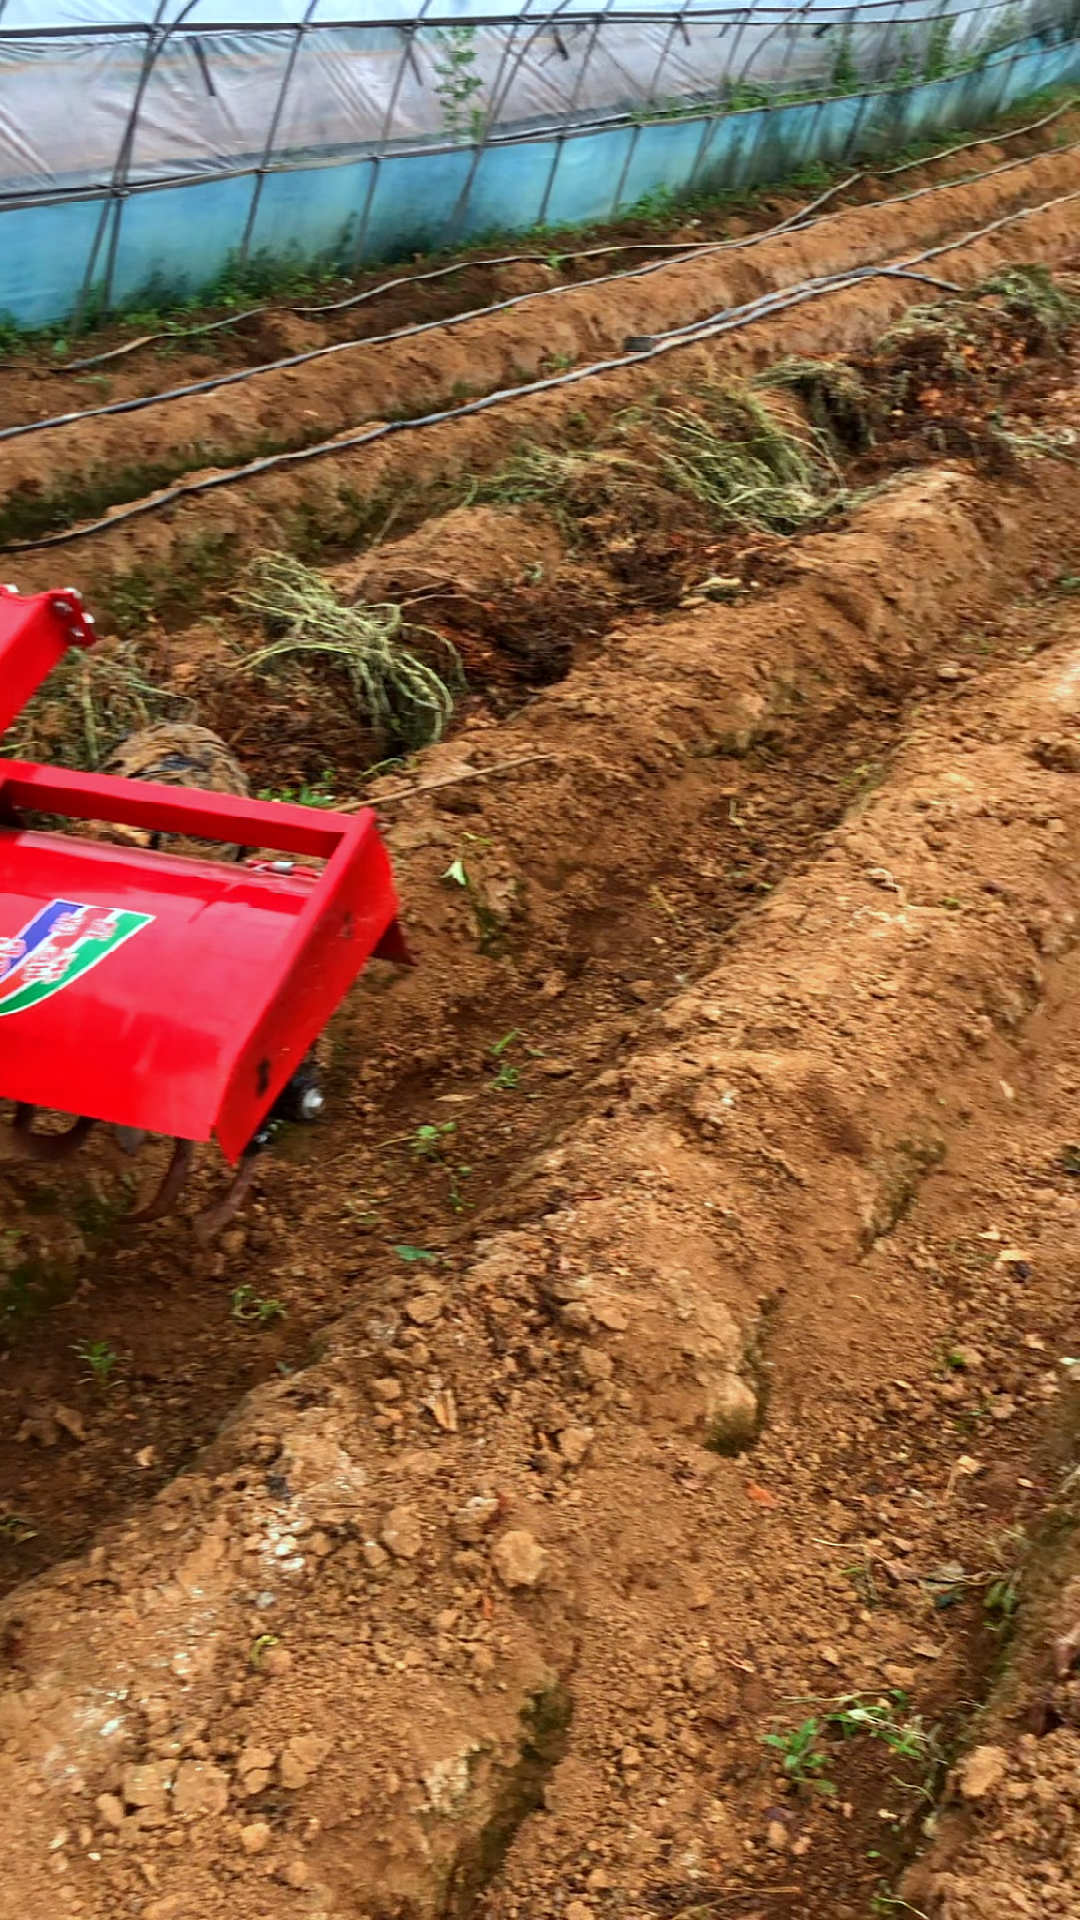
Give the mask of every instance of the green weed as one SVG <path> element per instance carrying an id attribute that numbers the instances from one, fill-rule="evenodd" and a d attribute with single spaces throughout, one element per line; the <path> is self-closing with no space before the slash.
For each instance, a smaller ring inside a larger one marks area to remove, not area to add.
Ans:
<path id="1" fill-rule="evenodd" d="M 832 1794 L 837 1790 L 827 1772 L 834 1760 L 824 1741 L 831 1736 L 845 1742 L 864 1737 L 884 1745 L 895 1759 L 916 1768 L 922 1777 L 918 1791 L 928 1791 L 929 1783 L 945 1761 L 936 1730 L 927 1727 L 921 1716 L 909 1713 L 907 1696 L 898 1688 L 881 1698 L 852 1693 L 822 1704 L 822 1708 L 791 1730 L 762 1736 L 763 1744 L 779 1757 L 784 1774 L 800 1789 Z"/>
<path id="2" fill-rule="evenodd" d="M 444 129 L 455 143 L 478 142 L 483 138 L 487 116 L 476 98 L 483 90 L 483 79 L 475 70 L 477 55 L 477 28 L 469 23 L 438 28 L 435 34 L 437 49 L 434 65 L 436 76 L 435 92 L 441 103 Z"/>
<path id="3" fill-rule="evenodd" d="M 75 1344 L 72 1350 L 86 1365 L 87 1371 L 85 1377 L 103 1391 L 112 1386 L 119 1359 L 117 1353 L 105 1342 L 84 1340 Z"/>
<path id="4" fill-rule="evenodd" d="M 259 1296 L 250 1284 L 242 1284 L 230 1293 L 231 1317 L 238 1322 L 256 1323 L 261 1326 L 287 1317 L 287 1310 L 281 1300 Z"/>
<path id="5" fill-rule="evenodd" d="M 770 1733 L 762 1736 L 762 1743 L 779 1757 L 784 1774 L 796 1787 L 830 1795 L 837 1791 L 835 1783 L 825 1777 L 825 1771 L 831 1763 L 828 1753 L 818 1745 L 822 1724 L 817 1717 L 810 1717 L 796 1727 L 783 1734 Z"/>
<path id="6" fill-rule="evenodd" d="M 419 1124 L 409 1139 L 410 1149 L 415 1159 L 428 1161 L 443 1160 L 443 1147 L 449 1137 L 457 1132 L 457 1123 L 452 1121 Z"/>
<path id="7" fill-rule="evenodd" d="M 320 780 L 313 783 L 302 782 L 298 787 L 269 788 L 260 790 L 257 797 L 264 801 L 276 801 L 324 809 L 332 809 L 337 805 L 336 778 L 333 769 L 327 768 Z"/>

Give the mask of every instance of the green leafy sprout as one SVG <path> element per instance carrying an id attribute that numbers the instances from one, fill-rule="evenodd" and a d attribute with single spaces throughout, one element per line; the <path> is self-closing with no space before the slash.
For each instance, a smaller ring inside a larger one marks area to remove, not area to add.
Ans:
<path id="1" fill-rule="evenodd" d="M 118 1363 L 118 1355 L 105 1341 L 82 1341 L 75 1344 L 72 1351 L 84 1362 L 87 1369 L 86 1378 L 93 1381 L 98 1388 L 104 1391 L 111 1386 Z"/>
<path id="2" fill-rule="evenodd" d="M 232 1318 L 237 1321 L 265 1325 L 277 1319 L 287 1318 L 287 1310 L 282 1302 L 275 1298 L 267 1298 L 257 1295 L 251 1284 L 244 1284 L 231 1291 L 230 1298 Z"/>

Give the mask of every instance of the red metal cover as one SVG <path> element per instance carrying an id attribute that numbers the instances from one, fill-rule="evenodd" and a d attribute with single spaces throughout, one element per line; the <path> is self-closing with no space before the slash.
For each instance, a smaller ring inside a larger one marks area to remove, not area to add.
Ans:
<path id="1" fill-rule="evenodd" d="M 0 1095 L 67 1113 L 194 1140 L 216 1134 L 228 1158 L 236 1160 L 371 953 L 403 958 L 391 870 L 370 809 L 351 816 L 0 761 Z M 290 872 L 128 848 L 58 833 L 29 831 L 16 824 L 19 808 L 276 851 L 327 864 Z"/>
<path id="2" fill-rule="evenodd" d="M 72 645 L 89 646 L 95 638 L 94 625 L 75 590 L 54 591 L 24 598 L 11 586 L 0 586 L 0 733 L 6 729 L 32 695 Z"/>

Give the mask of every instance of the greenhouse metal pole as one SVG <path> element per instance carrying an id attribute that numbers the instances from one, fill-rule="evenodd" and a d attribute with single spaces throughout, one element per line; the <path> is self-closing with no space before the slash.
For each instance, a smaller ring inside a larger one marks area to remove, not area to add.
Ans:
<path id="1" fill-rule="evenodd" d="M 873 75 L 865 77 L 863 85 L 863 96 L 852 123 L 844 148 L 843 160 L 845 164 L 851 161 L 860 149 L 860 138 L 863 125 L 871 109 L 872 102 L 877 96 L 879 79 L 878 64 L 875 57 Z M 887 23 L 889 30 L 897 24 L 899 14 L 894 14 Z M 849 27 L 853 18 L 857 17 L 859 10 L 857 6 L 849 20 Z"/>
<path id="2" fill-rule="evenodd" d="M 640 140 L 643 122 L 637 120 L 633 126 L 626 154 L 618 176 L 608 216 L 609 219 L 614 219 L 621 205 L 627 179 Z"/>
<path id="3" fill-rule="evenodd" d="M 505 35 L 498 68 L 491 86 L 488 105 L 484 114 L 484 123 L 479 138 L 472 140 L 472 155 L 467 173 L 450 216 L 447 231 L 450 239 L 457 233 L 466 213 L 476 175 L 492 129 L 503 76 L 513 48 L 514 38 L 521 23 L 519 15 L 510 24 L 509 33 Z"/>
<path id="4" fill-rule="evenodd" d="M 116 212 L 110 236 L 103 286 L 102 302 L 103 312 L 108 313 L 111 308 L 112 289 L 122 221 L 124 203 L 127 196 L 127 183 L 141 108 L 155 66 L 163 49 L 176 30 L 198 4 L 200 0 L 188 0 L 175 21 L 168 25 L 155 43 L 148 45 L 148 57 L 144 66 L 114 174 L 113 192 L 116 198 Z M 155 31 L 161 15 L 161 7 L 155 21 Z"/>
<path id="5" fill-rule="evenodd" d="M 555 146 L 552 162 L 539 207 L 537 223 L 542 228 L 545 224 L 551 197 L 565 146 L 567 125 L 576 111 L 578 99 L 601 28 L 615 0 L 606 0 L 604 11 L 595 16 L 593 26 L 562 124 L 555 138 Z"/>
<path id="6" fill-rule="evenodd" d="M 650 82 L 646 96 L 646 103 L 656 102 L 660 78 L 667 61 L 676 33 L 681 32 L 684 44 L 690 44 L 685 22 L 688 0 L 684 0 L 684 4 L 672 17 L 671 23 Z"/>
<path id="7" fill-rule="evenodd" d="M 558 4 L 533 23 L 523 12 L 515 17 L 506 56 L 502 61 L 492 92 L 483 141 L 474 155 L 451 219 L 450 232 L 456 231 L 458 222 L 464 215 L 480 161 L 491 134 L 497 127 L 503 101 L 509 98 L 512 87 L 534 43 L 553 23 L 569 4 L 571 0 L 558 0 Z M 513 61 L 508 77 L 503 78 L 513 47 L 513 42 L 518 28 L 526 25 L 532 28 Z M 530 3 L 526 0 L 526 12 Z M 546 192 L 540 204 L 546 200 Z"/>
<path id="8" fill-rule="evenodd" d="M 82 284 L 77 297 L 72 320 L 72 332 L 76 337 L 81 330 L 84 315 L 91 291 L 99 253 L 109 219 L 114 207 L 118 171 L 127 131 L 119 146 L 110 184 L 104 193 L 100 215 L 91 247 Z M 133 100 L 132 115 L 136 114 L 139 101 L 149 73 L 153 66 L 155 41 L 168 0 L 159 0 L 152 24 L 137 31 L 147 34 L 146 49 Z M 129 115 L 128 130 L 132 123 Z"/>
<path id="9" fill-rule="evenodd" d="M 733 94 L 735 85 L 734 72 L 735 59 L 743 36 L 749 26 L 756 17 L 758 7 L 751 1 L 751 5 L 746 8 L 736 28 L 735 36 L 729 59 L 727 77 L 725 82 L 729 97 Z"/>
<path id="10" fill-rule="evenodd" d="M 509 99 L 511 90 L 519 72 L 537 40 L 548 30 L 552 32 L 565 58 L 569 58 L 559 38 L 559 24 L 571 0 L 558 0 L 558 4 L 540 17 L 529 16 L 527 0 L 526 11 L 518 16 L 517 25 L 530 25 L 531 31 L 518 52 L 508 79 L 504 83 L 502 98 L 493 103 L 493 123 L 497 128 L 498 118 L 504 99 Z M 581 17 L 583 25 L 589 18 L 589 14 Z M 565 113 L 561 117 L 563 124 L 566 117 Z M 608 0 L 609 7 L 613 0 Z"/>
<path id="11" fill-rule="evenodd" d="M 305 34 L 319 4 L 319 0 L 309 0 L 303 16 L 295 30 L 287 59 L 280 89 L 268 129 L 260 163 L 256 169 L 251 202 L 237 254 L 238 264 L 242 266 L 246 261 L 253 234 L 270 161 L 276 142 L 289 88 L 301 51 Z"/>
<path id="12" fill-rule="evenodd" d="M 714 138 L 718 123 L 724 116 L 723 112 L 710 112 L 704 123 L 700 142 L 687 183 L 687 192 L 692 194 L 695 190 L 710 147 Z M 743 10 L 738 31 L 741 32 L 752 12 L 752 8 Z M 728 30 L 726 21 L 720 36 Z M 738 45 L 738 32 L 735 44 Z"/>
<path id="13" fill-rule="evenodd" d="M 792 54 L 794 41 L 790 31 L 793 19 L 800 17 L 804 20 L 814 0 L 804 0 L 803 7 L 794 9 L 774 24 L 756 49 L 752 50 L 736 82 L 737 87 L 744 84 L 752 62 L 784 31 L 788 30 L 788 40 L 785 57 L 782 61 L 775 83 L 767 82 L 763 76 L 761 82 L 762 87 L 772 86 L 777 96 L 781 92 L 783 83 Z M 769 114 L 776 109 L 767 100 L 760 109 L 758 131 L 741 184 L 755 185 L 757 181 L 757 158 L 765 137 Z"/>
<path id="14" fill-rule="evenodd" d="M 389 140 L 406 72 L 415 59 L 414 36 L 422 24 L 432 0 L 423 0 L 418 13 L 413 21 L 397 24 L 403 37 L 402 57 L 388 102 L 379 145 L 384 148 Z M 352 259 L 353 269 L 358 268 L 362 262 L 382 155 L 380 150 L 371 155 L 371 174 L 358 226 L 357 237 Z"/>
<path id="15" fill-rule="evenodd" d="M 465 216 L 478 169 L 484 154 L 487 150 L 489 137 L 495 126 L 504 74 L 513 52 L 515 36 L 524 22 L 520 14 L 511 21 L 509 33 L 505 35 L 503 49 L 498 68 L 492 83 L 481 138 L 473 143 L 473 154 L 469 169 L 451 216 L 448 231 L 451 236 L 456 233 Z M 515 75 L 520 65 L 519 61 L 514 68 Z"/>
<path id="16" fill-rule="evenodd" d="M 558 40 L 558 22 L 571 0 L 559 0 L 557 5 L 538 18 L 528 16 L 528 0 L 526 0 L 526 11 L 517 16 L 516 26 L 528 26 L 530 30 L 515 58 L 511 72 L 503 84 L 502 96 L 493 99 L 491 114 L 491 129 L 497 128 L 504 100 L 508 100 L 516 78 L 536 41 L 546 31 L 550 29 Z"/>

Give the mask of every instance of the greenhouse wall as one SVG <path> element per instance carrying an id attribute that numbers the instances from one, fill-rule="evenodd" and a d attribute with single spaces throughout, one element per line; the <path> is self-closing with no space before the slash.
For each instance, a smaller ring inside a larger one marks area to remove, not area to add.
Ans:
<path id="1" fill-rule="evenodd" d="M 924 0 L 876 0 L 859 7 L 668 4 L 587 12 L 572 0 L 544 13 L 498 11 L 484 0 L 423 0 L 398 12 L 375 0 L 380 19 L 348 17 L 357 0 L 279 0 L 245 23 L 243 0 L 56 0 L 0 0 L 0 314 L 24 329 L 193 298 L 236 269 L 358 268 L 366 263 L 468 243 L 483 235 L 601 223 L 660 195 L 744 190 L 817 163 L 831 168 L 987 122 L 1021 100 L 1080 80 L 1080 0 L 1004 0 L 942 12 Z"/>

